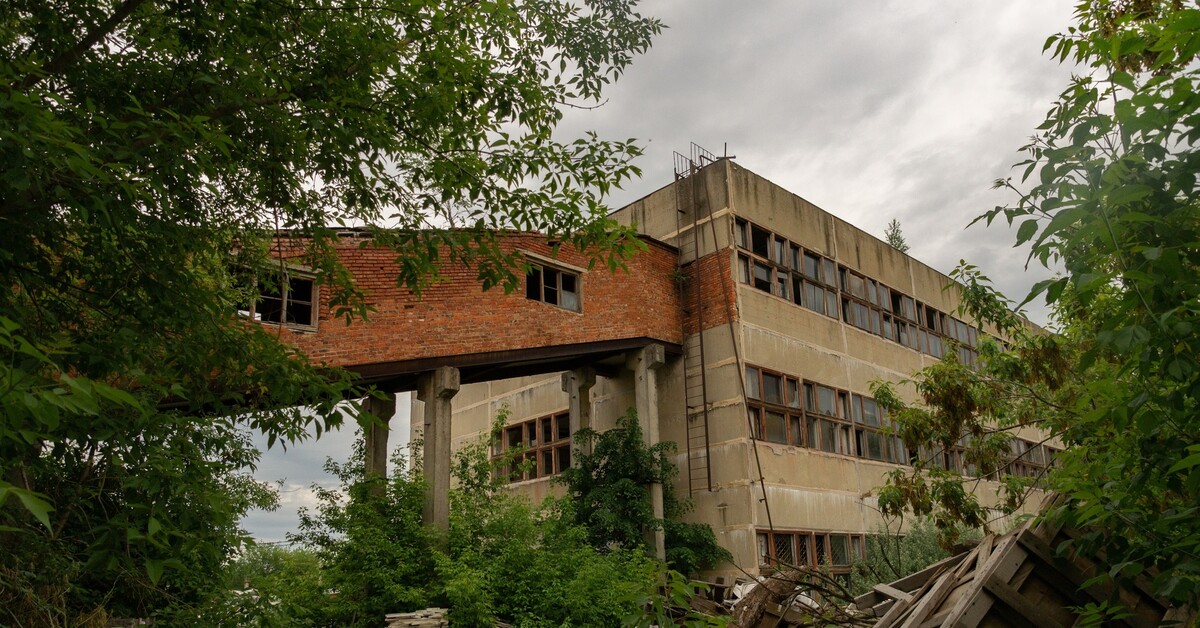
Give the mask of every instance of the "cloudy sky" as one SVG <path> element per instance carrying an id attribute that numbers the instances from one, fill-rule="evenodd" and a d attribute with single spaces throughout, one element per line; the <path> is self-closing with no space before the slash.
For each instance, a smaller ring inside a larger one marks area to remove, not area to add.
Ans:
<path id="1" fill-rule="evenodd" d="M 616 208 L 673 181 L 672 151 L 687 154 L 692 141 L 719 155 L 727 150 L 740 164 L 867 231 L 882 237 L 887 222 L 896 217 L 915 257 L 946 273 L 963 258 L 978 266 L 1008 294 L 1019 299 L 1043 273 L 1025 271 L 1025 252 L 1012 248 L 1013 234 L 1001 228 L 963 228 L 978 214 L 1012 200 L 1012 195 L 990 189 L 993 180 L 1010 175 L 1010 165 L 1022 159 L 1018 152 L 1069 79 L 1070 70 L 1041 54 L 1044 39 L 1070 25 L 1073 0 L 981 0 L 976 2 L 788 0 L 652 0 L 643 3 L 643 13 L 660 17 L 669 27 L 609 91 L 606 105 L 591 111 L 569 110 L 562 130 L 565 138 L 591 129 L 610 139 L 639 138 L 647 148 L 639 163 L 645 174 L 611 199 Z M 279 540 L 296 525 L 296 507 L 313 503 L 308 487 L 312 482 L 331 483 L 320 469 L 326 456 L 345 459 L 353 439 L 348 430 L 323 437 L 321 441 L 268 452 L 256 475 L 267 481 L 285 480 L 278 512 L 250 514 L 243 526 L 262 540 Z M 394 427 L 407 424 L 407 404 L 403 400 Z M 1030 308 L 1034 320 L 1045 319 L 1039 308 Z"/>

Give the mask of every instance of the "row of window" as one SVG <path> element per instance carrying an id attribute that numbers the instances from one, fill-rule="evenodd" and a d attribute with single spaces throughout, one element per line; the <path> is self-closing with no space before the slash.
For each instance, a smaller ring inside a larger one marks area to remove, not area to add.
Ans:
<path id="1" fill-rule="evenodd" d="M 973 327 L 893 289 L 745 220 L 739 219 L 735 223 L 735 235 L 738 246 L 746 252 L 739 255 L 739 277 L 741 282 L 832 318 L 840 317 L 845 323 L 932 356 L 942 358 L 949 349 L 948 339 L 957 341 L 960 361 L 973 365 L 977 358 L 978 331 Z"/>
<path id="2" fill-rule="evenodd" d="M 288 267 L 280 276 L 261 276 L 251 274 L 237 278 L 258 293 L 257 299 L 237 305 L 238 315 L 259 322 L 281 324 L 297 327 L 315 328 L 317 319 L 318 289 L 313 274 Z M 577 273 L 536 264 L 531 266 L 526 278 L 526 294 L 527 298 L 577 312 L 581 310 L 580 278 Z"/>
<path id="3" fill-rule="evenodd" d="M 825 533 L 815 532 L 775 532 L 757 532 L 758 552 L 761 566 L 767 567 L 788 566 L 824 568 L 847 585 L 852 563 L 865 560 L 867 549 L 867 537 L 860 534 Z"/>
<path id="4" fill-rule="evenodd" d="M 569 413 L 562 412 L 507 426 L 493 443 L 492 448 L 493 459 L 510 454 L 511 460 L 497 471 L 500 476 L 514 482 L 551 476 L 560 473 L 571 465 L 571 447 Z"/>
<path id="5" fill-rule="evenodd" d="M 1003 474 L 1029 478 L 1039 478 L 1044 476 L 1048 469 L 1054 466 L 1056 456 L 1062 451 L 1058 448 L 1018 438 L 1011 438 L 1011 455 L 1006 458 L 1007 465 L 1003 470 Z M 949 450 L 935 450 L 928 448 L 922 448 L 919 454 L 934 465 L 966 476 L 977 477 L 980 471 L 973 463 L 967 462 L 965 452 L 967 443 L 965 437 Z M 987 474 L 987 479 L 1000 480 L 1001 471 Z"/>
<path id="6" fill-rule="evenodd" d="M 899 436 L 884 434 L 885 429 L 892 425 L 885 412 L 872 398 L 748 365 L 745 372 L 747 405 L 755 439 L 787 444 L 851 456 L 899 464 L 908 463 L 908 452 Z"/>

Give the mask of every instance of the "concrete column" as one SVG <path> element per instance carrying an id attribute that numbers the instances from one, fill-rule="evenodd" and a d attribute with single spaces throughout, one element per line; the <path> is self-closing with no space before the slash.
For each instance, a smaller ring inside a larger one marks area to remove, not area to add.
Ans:
<path id="1" fill-rule="evenodd" d="M 659 443 L 659 427 L 657 371 L 665 362 L 665 348 L 659 344 L 652 344 L 627 354 L 627 368 L 633 372 L 635 400 L 635 409 L 637 413 L 645 444 L 650 447 Z M 649 486 L 652 510 L 655 518 L 663 519 L 663 492 L 661 483 L 654 483 Z M 657 529 L 647 533 L 647 542 L 653 545 L 658 559 L 665 560 L 665 536 L 663 530 Z"/>
<path id="2" fill-rule="evenodd" d="M 396 410 L 396 393 L 386 393 L 382 399 L 372 396 L 367 397 L 363 404 L 363 408 L 370 416 L 368 425 L 364 425 L 365 447 L 365 474 L 368 479 L 374 477 L 386 480 L 387 476 L 388 451 L 388 442 L 391 419 L 394 415 Z M 382 486 L 378 486 L 375 492 L 382 492 Z"/>
<path id="3" fill-rule="evenodd" d="M 449 527 L 449 499 L 451 454 L 450 450 L 452 405 L 451 401 L 460 388 L 460 375 L 458 369 L 450 367 L 442 367 L 421 376 L 418 386 L 418 397 L 424 404 L 423 457 L 423 476 L 427 484 L 422 513 L 423 524 L 446 533 Z"/>
<path id="4" fill-rule="evenodd" d="M 590 392 L 596 381 L 596 374 L 594 368 L 585 367 L 562 373 L 562 390 L 568 393 L 569 399 L 569 424 L 572 437 L 582 429 L 588 429 L 592 428 Z M 579 443 L 579 451 L 584 454 L 591 454 L 591 442 Z M 572 458 L 572 466 L 578 466 L 579 462 L 578 455 Z"/>

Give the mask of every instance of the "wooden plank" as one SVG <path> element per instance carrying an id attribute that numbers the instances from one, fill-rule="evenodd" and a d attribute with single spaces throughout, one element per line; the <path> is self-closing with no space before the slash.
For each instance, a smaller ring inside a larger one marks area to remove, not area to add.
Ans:
<path id="1" fill-rule="evenodd" d="M 1063 628 L 1062 625 L 1050 618 L 1037 607 L 1010 586 L 1004 583 L 997 578 L 990 578 L 984 582 L 984 589 L 1012 611 L 1012 613 L 1006 613 L 1008 620 L 1019 626 L 1031 628 Z"/>
<path id="2" fill-rule="evenodd" d="M 911 608 L 912 600 L 907 601 L 896 601 L 892 606 L 876 623 L 875 628 L 889 628 L 900 623 L 906 617 L 908 612 Z M 912 599 L 919 599 L 937 582 L 937 578 L 931 578 L 926 581 L 914 595 Z"/>
<path id="3" fill-rule="evenodd" d="M 1025 559 L 1028 554 L 1022 550 L 1018 552 L 1018 546 L 1015 535 L 1011 534 L 998 539 L 986 563 L 979 566 L 973 576 L 975 580 L 973 589 L 962 596 L 952 608 L 946 622 L 949 626 L 976 626 L 989 611 L 992 601 L 990 597 L 981 595 L 982 587 L 986 581 L 996 575 L 1006 582 Z"/>
<path id="4" fill-rule="evenodd" d="M 958 581 L 974 563 L 974 554 L 972 553 L 960 563 L 958 567 L 942 576 L 937 581 L 925 594 L 914 598 L 915 606 L 907 620 L 901 625 L 905 628 L 916 628 L 923 624 L 927 617 L 936 611 L 946 596 L 958 586 Z"/>
<path id="5" fill-rule="evenodd" d="M 913 596 L 910 594 L 886 584 L 881 583 L 874 586 L 873 589 L 883 595 L 885 595 L 896 600 L 911 601 Z"/>

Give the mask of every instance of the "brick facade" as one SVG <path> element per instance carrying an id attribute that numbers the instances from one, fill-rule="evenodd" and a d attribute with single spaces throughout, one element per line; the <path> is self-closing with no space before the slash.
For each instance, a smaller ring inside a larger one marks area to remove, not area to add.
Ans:
<path id="1" fill-rule="evenodd" d="M 285 330 L 285 336 L 318 363 L 342 367 L 635 338 L 648 338 L 674 344 L 682 343 L 679 294 L 674 281 L 678 254 L 673 247 L 646 238 L 647 249 L 627 261 L 628 270 L 611 271 L 600 267 L 580 274 L 581 313 L 527 298 L 521 289 L 507 295 L 500 287 L 483 292 L 473 269 L 464 265 L 442 267 L 443 280 L 428 288 L 419 298 L 396 284 L 395 253 L 383 248 L 359 247 L 360 241 L 350 237 L 338 245 L 341 261 L 353 275 L 356 285 L 367 293 L 367 301 L 375 310 L 366 321 L 356 320 L 349 325 L 331 317 L 327 291 L 322 292 L 318 326 L 315 332 Z M 550 259 L 554 253 L 543 235 L 514 233 L 503 236 L 501 247 L 506 251 L 524 251 Z M 566 268 L 586 268 L 588 258 L 564 246 L 555 258 Z"/>
<path id="2" fill-rule="evenodd" d="M 682 271 L 688 279 L 683 295 L 684 319 L 684 330 L 687 335 L 698 333 L 701 329 L 706 330 L 738 320 L 738 307 L 737 286 L 732 276 L 731 255 L 729 250 L 723 249 L 688 264 Z M 696 292 L 697 286 L 700 292 L 698 310 Z M 697 271 L 700 278 L 697 284 Z"/>

